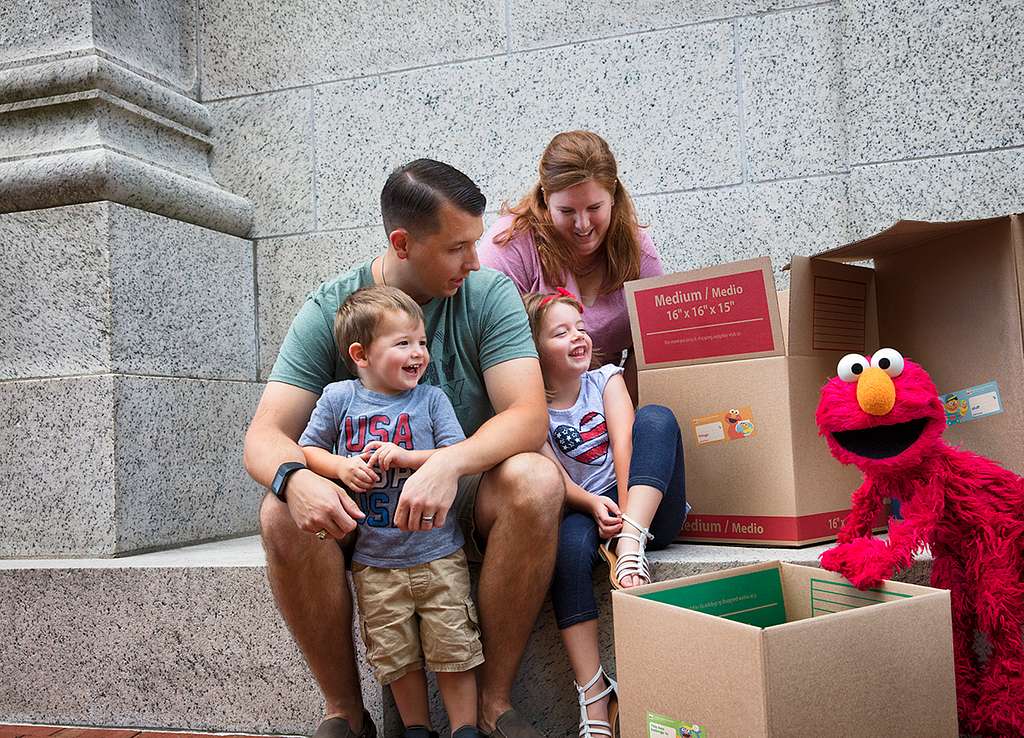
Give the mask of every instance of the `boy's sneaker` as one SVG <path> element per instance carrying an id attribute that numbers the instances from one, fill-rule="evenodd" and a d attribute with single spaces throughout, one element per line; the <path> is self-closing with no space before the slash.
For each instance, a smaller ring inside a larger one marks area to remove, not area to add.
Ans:
<path id="1" fill-rule="evenodd" d="M 424 726 L 412 726 L 405 728 L 402 738 L 439 738 L 439 734 L 436 732 L 431 730 Z"/>
<path id="2" fill-rule="evenodd" d="M 334 717 L 328 718 L 321 722 L 315 733 L 313 738 L 377 738 L 377 730 L 368 712 L 364 708 L 362 729 L 358 734 L 352 729 L 347 720 L 341 717 Z"/>
<path id="3" fill-rule="evenodd" d="M 452 734 L 452 738 L 485 738 L 484 734 L 478 730 L 475 726 L 468 726 L 468 725 L 460 728 Z"/>

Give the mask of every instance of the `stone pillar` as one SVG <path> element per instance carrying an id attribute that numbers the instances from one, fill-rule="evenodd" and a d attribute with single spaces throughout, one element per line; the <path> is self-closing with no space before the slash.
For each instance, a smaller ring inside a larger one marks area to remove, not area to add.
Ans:
<path id="1" fill-rule="evenodd" d="M 252 203 L 222 188 L 209 173 L 211 117 L 198 99 L 195 3 L 166 0 L 140 4 L 123 0 L 19 0 L 0 9 L 0 284 L 0 449 L 0 506 L 5 511 L 0 557 L 104 556 L 252 532 L 260 493 L 241 469 L 241 438 L 258 396 L 253 245 L 245 238 L 252 221 Z"/>

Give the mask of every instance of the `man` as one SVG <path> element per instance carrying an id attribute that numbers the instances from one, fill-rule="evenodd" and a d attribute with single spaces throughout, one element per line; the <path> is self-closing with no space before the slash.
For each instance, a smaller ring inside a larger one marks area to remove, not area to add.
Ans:
<path id="1" fill-rule="evenodd" d="M 424 310 L 431 363 L 424 380 L 441 387 L 450 398 L 468 439 L 438 451 L 406 480 L 394 522 L 402 530 L 424 530 L 441 525 L 448 514 L 459 515 L 470 559 L 482 560 L 478 599 L 485 659 L 480 669 L 480 729 L 501 738 L 541 738 L 510 705 L 510 689 L 552 573 L 564 487 L 558 469 L 537 452 L 546 437 L 547 417 L 542 377 L 521 301 L 511 281 L 493 270 L 480 271 L 475 246 L 483 231 L 484 196 L 468 177 L 446 164 L 422 158 L 398 169 L 388 178 L 381 195 L 381 211 L 390 244 L 383 255 L 320 286 L 306 301 L 289 329 L 246 438 L 245 467 L 257 482 L 272 489 L 261 504 L 260 519 L 270 582 L 277 603 L 326 699 L 327 716 L 316 732 L 317 738 L 372 738 L 377 732 L 363 707 L 350 630 L 352 603 L 344 574 L 346 556 L 342 544 L 364 516 L 344 489 L 302 467 L 303 453 L 296 443 L 325 384 L 349 377 L 331 332 L 337 307 L 353 290 L 374 284 L 395 286 L 414 298 Z"/>

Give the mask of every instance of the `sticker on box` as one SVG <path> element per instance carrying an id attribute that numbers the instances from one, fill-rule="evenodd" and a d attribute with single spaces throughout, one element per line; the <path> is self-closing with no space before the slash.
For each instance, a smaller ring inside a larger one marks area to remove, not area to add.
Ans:
<path id="1" fill-rule="evenodd" d="M 699 446 L 720 442 L 724 442 L 749 438 L 755 435 L 756 427 L 751 408 L 746 406 L 738 409 L 734 408 L 727 411 L 706 416 L 692 420 L 692 426 Z"/>
<path id="2" fill-rule="evenodd" d="M 708 734 L 700 725 L 687 723 L 654 713 L 647 712 L 647 723 L 648 727 L 647 738 L 707 738 Z"/>
<path id="3" fill-rule="evenodd" d="M 1003 412 L 1003 406 L 997 383 L 994 381 L 950 393 L 941 394 L 940 399 L 943 405 L 947 426 L 968 422 Z"/>

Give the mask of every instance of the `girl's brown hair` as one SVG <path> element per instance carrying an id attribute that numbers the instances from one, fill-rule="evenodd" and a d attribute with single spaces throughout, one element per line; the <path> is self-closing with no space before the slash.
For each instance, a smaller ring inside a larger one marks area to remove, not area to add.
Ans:
<path id="1" fill-rule="evenodd" d="M 626 189 L 618 179 L 616 161 L 606 141 L 594 132 L 576 130 L 557 134 L 544 150 L 539 165 L 539 178 L 527 195 L 512 207 L 502 206 L 502 213 L 515 216 L 508 230 L 496 238 L 495 242 L 502 246 L 523 233 L 531 233 L 537 249 L 544 279 L 547 284 L 565 286 L 567 273 L 578 274 L 581 270 L 581 262 L 575 248 L 556 231 L 547 204 L 546 195 L 564 190 L 592 179 L 608 192 L 613 199 L 609 226 L 603 245 L 606 267 L 605 277 L 599 289 L 600 294 L 615 292 L 624 282 L 639 278 L 640 254 L 639 225 L 633 203 Z"/>
<path id="2" fill-rule="evenodd" d="M 571 305 L 583 315 L 584 307 L 578 298 L 569 291 L 560 288 L 557 293 L 526 293 L 521 296 L 527 314 L 533 340 L 539 351 L 539 340 L 542 322 L 546 313 L 553 305 L 560 303 Z M 600 365 L 600 358 L 597 351 L 592 348 L 590 369 L 593 369 Z M 545 392 L 548 402 L 552 400 L 552 394 L 545 381 Z"/>

